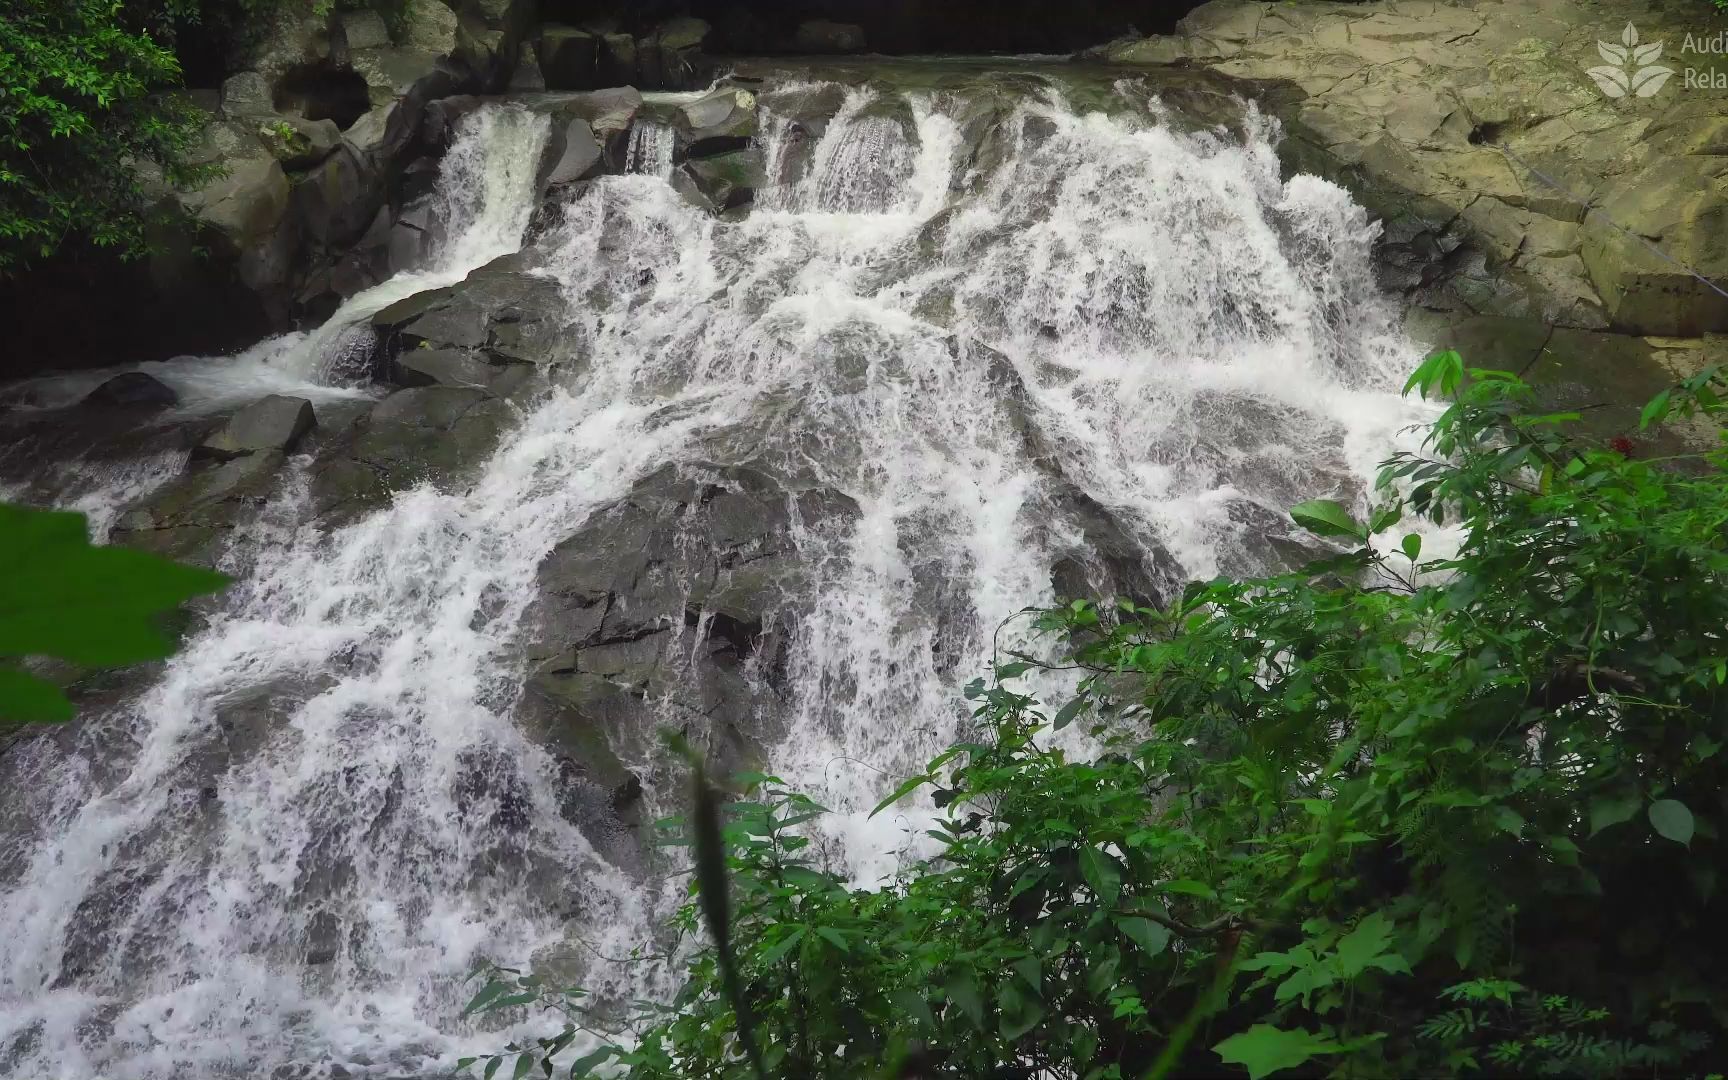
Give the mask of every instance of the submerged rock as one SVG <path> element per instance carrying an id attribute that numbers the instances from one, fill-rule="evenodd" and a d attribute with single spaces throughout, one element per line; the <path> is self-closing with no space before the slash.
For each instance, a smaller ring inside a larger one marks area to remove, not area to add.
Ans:
<path id="1" fill-rule="evenodd" d="M 147 373 L 134 371 L 120 374 L 102 383 L 82 400 L 85 406 L 160 409 L 174 406 L 179 400 L 172 389 Z"/>

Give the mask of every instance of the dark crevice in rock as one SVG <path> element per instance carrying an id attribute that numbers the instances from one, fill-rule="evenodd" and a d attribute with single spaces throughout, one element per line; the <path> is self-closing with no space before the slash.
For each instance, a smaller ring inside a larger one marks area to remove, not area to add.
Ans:
<path id="1" fill-rule="evenodd" d="M 331 119 L 339 128 L 346 129 L 371 109 L 366 80 L 352 69 L 340 68 L 328 62 L 297 65 L 287 70 L 278 81 L 274 93 L 274 104 L 279 113 L 298 115 L 308 120 Z"/>

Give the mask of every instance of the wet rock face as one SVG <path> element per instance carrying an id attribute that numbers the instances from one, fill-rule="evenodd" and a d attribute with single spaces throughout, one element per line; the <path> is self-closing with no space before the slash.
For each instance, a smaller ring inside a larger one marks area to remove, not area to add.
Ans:
<path id="1" fill-rule="evenodd" d="M 417 294 L 382 310 L 371 320 L 382 347 L 380 354 L 386 365 L 403 352 L 422 348 L 468 350 L 494 364 L 568 365 L 581 362 L 581 341 L 568 321 L 561 287 L 554 279 L 529 272 L 520 258 L 508 256 L 478 270 L 456 286 Z"/>
<path id="2" fill-rule="evenodd" d="M 1728 277 L 1728 248 L 1722 245 L 1728 97 L 1670 86 L 1645 99 L 1609 98 L 1582 73 L 1600 60 L 1595 43 L 1616 40 L 1630 21 L 1648 41 L 1677 40 L 1698 29 L 1694 20 L 1628 0 L 1585 6 L 1517 0 L 1491 7 L 1212 1 L 1182 18 L 1174 35 L 1116 44 L 1102 52 L 1108 59 L 1148 64 L 1179 63 L 1261 83 L 1263 100 L 1284 121 L 1287 137 L 1280 149 L 1292 170 L 1318 173 L 1346 185 L 1384 225 L 1379 243 L 1384 283 L 1418 304 L 1467 316 L 1532 320 L 1572 330 L 1690 338 L 1728 330 L 1728 300 L 1702 280 Z"/>
<path id="3" fill-rule="evenodd" d="M 808 602 L 809 569 L 796 541 L 801 530 L 819 535 L 849 528 L 859 510 L 840 493 L 784 475 L 762 463 L 664 468 L 638 482 L 627 497 L 597 515 L 555 548 L 540 568 L 540 597 L 524 659 L 531 669 L 530 694 L 552 718 L 552 730 L 617 732 L 634 741 L 651 740 L 657 714 L 708 744 L 729 769 L 741 766 L 752 744 L 771 735 L 789 641 L 802 605 Z"/>

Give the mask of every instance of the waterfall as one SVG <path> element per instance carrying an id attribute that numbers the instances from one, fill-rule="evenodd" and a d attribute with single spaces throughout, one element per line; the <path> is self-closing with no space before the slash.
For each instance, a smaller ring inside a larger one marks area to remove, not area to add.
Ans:
<path id="1" fill-rule="evenodd" d="M 671 125 L 646 119 L 637 123 L 631 128 L 626 157 L 626 171 L 633 174 L 642 174 L 664 178 L 669 177 L 673 169 L 676 134 Z"/>
<path id="2" fill-rule="evenodd" d="M 616 868 L 559 814 L 556 764 L 515 725 L 523 673 L 516 649 L 546 553 L 656 470 L 730 455 L 765 462 L 847 496 L 859 512 L 846 529 L 795 533 L 811 596 L 788 660 L 787 730 L 769 749 L 771 769 L 833 809 L 817 849 L 847 878 L 870 884 L 917 846 L 929 805 L 869 819 L 890 778 L 915 771 L 962 729 L 958 687 L 988 666 L 994 628 L 1022 606 L 1053 601 L 1052 559 L 1080 526 L 1067 509 L 1076 491 L 1108 510 L 1151 560 L 1195 578 L 1256 568 L 1258 532 L 1294 499 L 1361 492 L 1387 446 L 1425 414 L 1395 392 L 1412 358 L 1367 262 L 1374 226 L 1340 188 L 1306 176 L 1281 181 L 1269 124 L 1250 114 L 1245 133 L 1185 132 L 1140 109 L 1082 113 L 1054 93 L 1017 99 L 992 126 L 1002 152 L 989 159 L 968 132 L 956 97 L 848 89 L 788 188 L 762 192 L 752 215 L 722 223 L 685 204 L 655 168 L 599 179 L 571 198 L 536 246 L 566 293 L 590 355 L 573 382 L 551 386 L 468 485 L 400 491 L 388 505 L 331 532 L 305 523 L 303 473 L 249 526 L 256 564 L 146 690 L 60 734 L 11 747 L 0 764 L 0 1073 L 36 1077 L 429 1075 L 509 1037 L 459 1020 L 463 976 L 478 955 L 523 963 L 581 942 L 610 957 L 643 943 L 683 886 Z M 399 296 L 459 279 L 467 268 L 522 240 L 544 120 L 494 107 L 466 129 L 445 172 L 451 205 L 467 215 L 437 266 L 356 297 L 295 356 Z M 590 966 L 580 977 L 603 994 L 665 995 L 670 973 L 646 963 Z M 786 162 L 797 125 L 767 116 L 764 157 Z"/>

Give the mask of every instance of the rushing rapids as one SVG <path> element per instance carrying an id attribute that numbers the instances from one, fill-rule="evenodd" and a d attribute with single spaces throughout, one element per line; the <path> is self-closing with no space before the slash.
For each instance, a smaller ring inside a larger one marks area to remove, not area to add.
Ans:
<path id="1" fill-rule="evenodd" d="M 854 882 L 879 881 L 914 847 L 920 811 L 867 819 L 882 791 L 945 746 L 966 719 L 956 690 L 989 664 L 996 627 L 1019 610 L 1086 587 L 1160 594 L 1190 578 L 1265 569 L 1289 548 L 1281 507 L 1318 494 L 1357 498 L 1384 447 L 1417 417 L 1395 391 L 1412 358 L 1369 270 L 1373 226 L 1340 188 L 1307 176 L 1281 180 L 1271 129 L 1248 108 L 1238 129 L 1199 130 L 1125 83 L 1105 110 L 1071 108 L 1055 83 L 1019 76 L 982 109 L 979 95 L 781 80 L 759 93 L 760 147 L 769 180 L 749 213 L 710 217 L 673 188 L 671 132 L 644 123 L 629 137 L 629 171 L 568 189 L 527 242 L 536 274 L 556 281 L 577 361 L 550 371 L 480 468 L 455 483 L 406 485 L 382 505 L 334 523 L 309 513 L 317 460 L 290 457 L 266 502 L 233 532 L 223 558 L 238 580 L 170 663 L 85 706 L 78 727 L 11 746 L 0 761 L 0 1074 L 35 1077 L 430 1075 L 507 1037 L 460 1020 L 464 975 L 478 958 L 566 965 L 600 992 L 656 996 L 672 985 L 662 963 L 584 963 L 647 942 L 682 886 L 660 865 L 570 814 L 559 759 L 525 720 L 551 557 L 667 471 L 724 479 L 747 467 L 786 510 L 785 645 L 771 666 L 757 655 L 736 670 L 738 687 L 774 686 L 751 731 L 772 770 L 833 808 L 822 853 Z M 522 106 L 490 105 L 467 121 L 443 166 L 447 240 L 428 265 L 354 297 L 318 331 L 267 341 L 244 356 L 155 364 L 190 414 L 281 391 L 339 410 L 379 392 L 355 376 L 355 329 L 394 301 L 462 278 L 524 242 L 536 210 L 532 176 L 547 124 Z M 89 510 L 97 533 L 185 465 L 182 453 L 103 467 L 67 462 L 10 493 Z M 656 728 L 692 725 L 682 693 L 655 682 L 640 711 L 602 737 L 644 783 L 653 810 L 676 810 L 677 787 L 655 751 Z M 627 642 L 682 679 L 726 616 L 719 603 L 677 600 L 664 628 Z M 42 408 L 81 397 L 95 376 L 34 387 Z"/>

